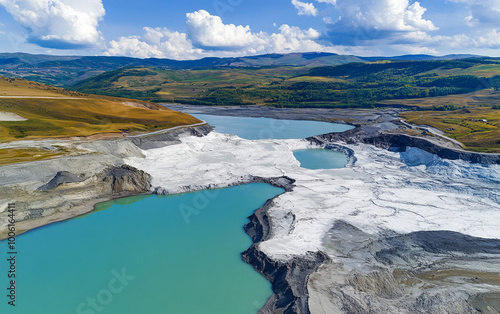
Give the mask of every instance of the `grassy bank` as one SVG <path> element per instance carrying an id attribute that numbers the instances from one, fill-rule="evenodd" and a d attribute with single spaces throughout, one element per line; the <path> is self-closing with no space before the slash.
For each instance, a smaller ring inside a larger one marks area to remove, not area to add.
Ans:
<path id="1" fill-rule="evenodd" d="M 118 134 L 142 131 L 148 131 L 198 123 L 199 120 L 189 115 L 169 110 L 159 105 L 137 100 L 79 94 L 37 83 L 21 80 L 0 79 L 0 93 L 13 98 L 0 98 L 0 111 L 14 113 L 26 118 L 26 121 L 0 121 L 0 142 L 5 142 L 23 139 L 32 139 L 83 136 L 87 136 L 104 133 L 114 133 Z M 52 97 L 50 98 L 22 98 L 27 96 L 32 97 Z"/>

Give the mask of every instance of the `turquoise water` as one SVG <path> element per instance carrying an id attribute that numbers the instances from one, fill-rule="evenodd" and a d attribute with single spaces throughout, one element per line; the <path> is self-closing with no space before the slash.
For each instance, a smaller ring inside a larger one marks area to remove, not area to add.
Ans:
<path id="1" fill-rule="evenodd" d="M 284 191 L 266 184 L 250 184 L 244 186 L 165 197 L 143 196 L 101 204 L 99 210 L 85 217 L 46 226 L 18 236 L 17 241 L 17 305 L 14 309 L 7 305 L 6 290 L 7 286 L 6 241 L 0 242 L 0 270 L 2 290 L 0 313 L 46 314 L 86 313 L 146 314 L 163 313 L 232 313 L 256 313 L 272 294 L 270 283 L 241 260 L 241 253 L 251 245 L 251 240 L 242 228 L 248 222 L 247 218 L 268 199 Z"/>
<path id="2" fill-rule="evenodd" d="M 199 119 L 203 120 L 214 126 L 217 132 L 227 134 L 235 134 L 242 138 L 253 140 L 262 139 L 302 139 L 307 137 L 335 132 L 342 132 L 354 128 L 350 125 L 313 121 L 281 120 L 266 118 L 233 117 L 229 116 L 220 116 L 201 114 L 191 114 Z"/>
<path id="3" fill-rule="evenodd" d="M 334 169 L 343 168 L 346 166 L 348 159 L 346 155 L 339 152 L 326 149 L 306 149 L 302 150 L 298 150 L 293 152 L 294 156 L 300 163 L 302 168 L 313 169 Z"/>

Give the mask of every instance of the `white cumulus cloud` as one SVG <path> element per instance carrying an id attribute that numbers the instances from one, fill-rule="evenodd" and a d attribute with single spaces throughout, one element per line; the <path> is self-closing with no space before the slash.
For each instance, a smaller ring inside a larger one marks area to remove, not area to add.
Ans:
<path id="1" fill-rule="evenodd" d="M 205 47 L 212 48 L 216 47 L 221 48 L 231 49 L 244 47 L 254 42 L 255 38 L 251 31 L 249 26 L 236 25 L 232 24 L 224 24 L 219 16 L 212 15 L 203 9 L 195 12 L 186 14 L 187 20 L 186 24 L 188 29 L 188 33 L 191 39 L 194 43 Z"/>
<path id="2" fill-rule="evenodd" d="M 264 47 L 265 52 L 287 52 L 300 51 L 304 52 L 311 51 L 324 51 L 328 49 L 316 41 L 320 36 L 319 32 L 311 28 L 304 30 L 298 27 L 290 26 L 284 23 L 279 29 L 280 33 L 274 33 L 269 36 L 266 36 L 267 47 Z"/>
<path id="3" fill-rule="evenodd" d="M 315 16 L 317 15 L 317 10 L 314 5 L 313 3 L 308 3 L 302 2 L 298 0 L 292 0 L 291 2 L 298 11 L 299 16 L 300 15 L 304 15 Z"/>
<path id="4" fill-rule="evenodd" d="M 408 0 L 381 0 L 377 1 L 369 0 L 335 0 L 336 7 L 340 14 L 340 19 L 335 23 L 330 25 L 329 35 L 333 42 L 352 44 L 360 44 L 362 42 L 381 39 L 398 42 L 402 33 L 406 33 L 424 31 L 434 31 L 438 29 L 431 21 L 423 18 L 426 9 L 421 6 L 419 2 L 414 2 L 411 6 Z"/>
<path id="5" fill-rule="evenodd" d="M 185 33 L 174 32 L 164 28 L 153 28 L 145 27 L 143 36 L 137 36 L 121 37 L 120 39 L 111 41 L 106 54 L 116 56 L 129 56 L 141 58 L 154 58 L 187 59 L 196 59 L 204 56 L 203 50 L 195 48 Z"/>
<path id="6" fill-rule="evenodd" d="M 0 0 L 0 5 L 4 6 L 17 22 L 29 31 L 30 41 L 46 47 L 55 48 L 67 48 L 77 46 L 92 46 L 98 44 L 101 40 L 101 35 L 97 29 L 99 21 L 104 17 L 105 11 L 101 0 Z"/>
<path id="7" fill-rule="evenodd" d="M 249 26 L 226 24 L 217 16 L 211 15 L 206 11 L 202 10 L 187 14 L 187 33 L 176 32 L 163 28 L 144 28 L 145 34 L 137 36 L 122 37 L 109 43 L 107 54 L 112 55 L 130 56 L 143 58 L 156 57 L 179 59 L 191 59 L 214 56 L 236 56 L 272 53 L 305 52 L 310 51 L 338 51 L 334 46 L 326 47 L 317 42 L 321 34 L 313 28 L 303 29 L 285 24 L 281 25 L 278 32 L 273 33 L 259 32 L 252 32 Z"/>

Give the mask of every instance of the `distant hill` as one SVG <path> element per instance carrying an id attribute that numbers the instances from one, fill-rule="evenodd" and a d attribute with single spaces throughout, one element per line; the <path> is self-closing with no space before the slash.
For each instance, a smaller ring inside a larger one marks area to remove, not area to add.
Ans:
<path id="1" fill-rule="evenodd" d="M 355 62 L 368 62 L 385 60 L 394 61 L 419 61 L 450 60 L 470 58 L 485 58 L 480 56 L 470 55 L 450 55 L 438 57 L 429 55 L 408 55 L 392 57 L 358 57 L 350 55 L 340 55 L 332 53 L 316 52 L 308 52 L 306 53 L 270 54 L 251 56 L 224 58 L 205 58 L 197 60 L 178 60 L 154 58 L 143 59 L 127 57 L 95 56 L 63 56 L 35 55 L 23 53 L 0 53 L 0 76 L 11 77 L 16 77 L 57 86 L 70 86 L 93 76 L 109 71 L 125 68 L 147 67 L 160 69 L 183 70 L 218 69 L 290 66 L 297 67 L 309 67 L 332 66 Z"/>
<path id="2" fill-rule="evenodd" d="M 143 59 L 124 57 L 92 56 L 58 56 L 36 55 L 21 53 L 0 53 L 0 75 L 8 77 L 19 77 L 56 86 L 68 86 L 95 75 L 125 67 L 151 67 L 161 69 L 183 70 L 200 69 L 240 68 L 261 67 L 288 66 L 320 66 L 337 65 L 352 62 L 364 62 L 359 58 L 354 56 L 340 55 L 329 53 L 309 53 L 269 54 L 256 56 L 229 58 L 206 58 L 195 60 L 177 61 L 179 60 L 153 58 Z"/>
<path id="3" fill-rule="evenodd" d="M 407 55 L 388 57 L 361 57 L 364 61 L 368 61 L 368 62 L 385 60 L 394 61 L 428 61 L 449 60 L 455 60 L 473 58 L 487 58 L 482 56 L 477 55 L 463 54 L 453 54 L 442 56 L 436 56 L 421 54 L 414 54 L 412 55 Z"/>
<path id="4" fill-rule="evenodd" d="M 80 92 L 132 98 L 158 102 L 177 102 L 204 105 L 240 105 L 253 104 L 277 106 L 320 107 L 371 107 L 378 101 L 390 99 L 401 99 L 467 93 L 477 89 L 496 87 L 500 79 L 500 61 L 473 58 L 461 60 L 405 61 L 366 62 L 354 62 L 333 66 L 305 67 L 291 67 L 233 68 L 194 70 L 180 70 L 149 68 L 122 68 L 104 73 L 81 81 L 68 88 Z"/>

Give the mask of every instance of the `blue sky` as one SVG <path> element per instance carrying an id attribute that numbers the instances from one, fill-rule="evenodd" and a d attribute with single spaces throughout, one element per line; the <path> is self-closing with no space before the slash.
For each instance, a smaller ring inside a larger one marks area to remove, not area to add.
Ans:
<path id="1" fill-rule="evenodd" d="M 320 51 L 367 56 L 413 54 L 424 54 L 442 55 L 452 53 L 469 53 L 494 56 L 500 56 L 500 0 L 303 0 L 190 0 L 172 1 L 150 0 L 0 0 L 0 52 L 21 52 L 64 55 L 109 55 L 187 59 L 293 52 Z"/>

